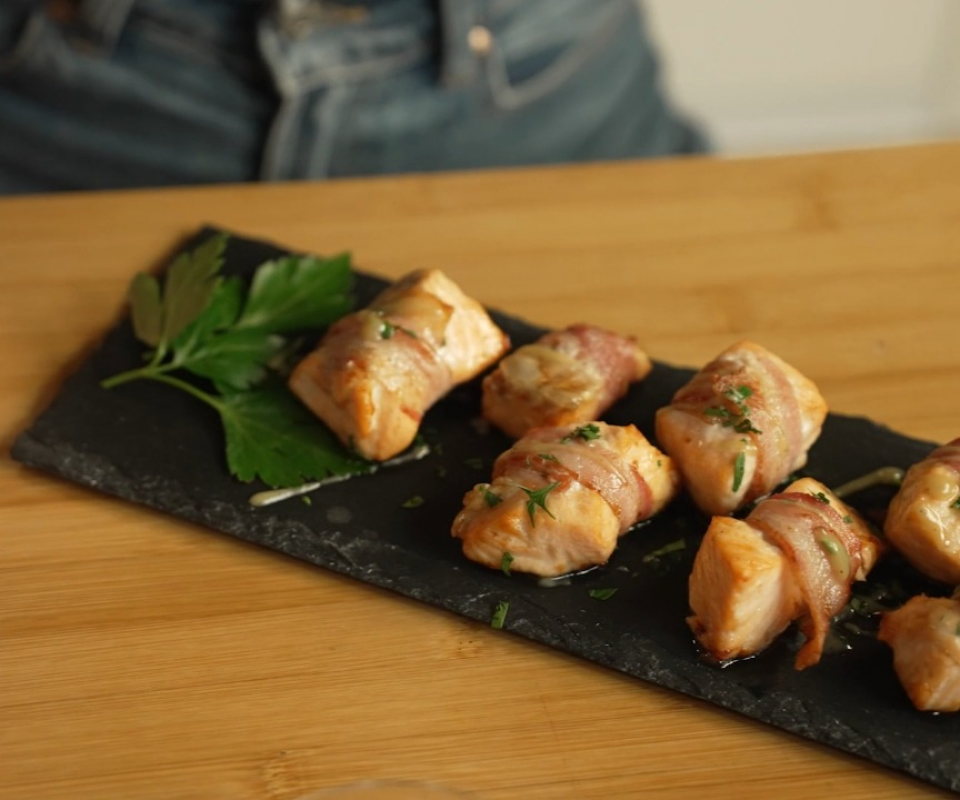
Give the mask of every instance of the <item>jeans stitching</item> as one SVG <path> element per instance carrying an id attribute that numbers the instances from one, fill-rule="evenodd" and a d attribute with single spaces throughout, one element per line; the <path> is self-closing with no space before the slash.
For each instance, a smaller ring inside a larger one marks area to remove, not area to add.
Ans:
<path id="1" fill-rule="evenodd" d="M 486 73 L 489 83 L 491 101 L 496 108 L 503 111 L 514 111 L 552 93 L 577 73 L 580 68 L 617 33 L 625 17 L 631 16 L 629 7 L 623 5 L 621 12 L 613 16 L 588 40 L 572 48 L 541 73 L 519 84 L 511 84 L 502 53 L 494 41 L 493 47 L 486 60 Z"/>

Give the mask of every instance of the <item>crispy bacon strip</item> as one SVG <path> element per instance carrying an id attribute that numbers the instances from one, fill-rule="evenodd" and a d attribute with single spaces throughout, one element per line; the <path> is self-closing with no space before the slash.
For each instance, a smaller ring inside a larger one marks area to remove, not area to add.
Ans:
<path id="1" fill-rule="evenodd" d="M 610 440 L 598 439 L 596 444 L 576 436 L 571 436 L 569 427 L 534 429 L 498 458 L 493 470 L 493 479 L 506 476 L 522 482 L 525 473 L 538 473 L 549 483 L 555 480 L 575 480 L 599 494 L 613 510 L 619 521 L 621 534 L 638 522 L 651 516 L 655 505 L 652 491 L 637 462 L 623 457 L 624 453 L 610 444 L 616 444 L 613 436 Z"/>
<path id="2" fill-rule="evenodd" d="M 598 419 L 627 392 L 630 384 L 645 377 L 653 367 L 650 360 L 633 339 L 592 325 L 576 324 L 565 329 L 548 333 L 534 343 L 522 346 L 504 358 L 493 372 L 483 380 L 483 416 L 515 439 L 534 427 L 570 424 Z"/>
<path id="3" fill-rule="evenodd" d="M 452 535 L 462 540 L 465 556 L 486 566 L 500 568 L 506 552 L 514 569 L 551 578 L 607 562 L 616 547 L 617 539 L 638 522 L 659 512 L 679 491 L 679 474 L 671 460 L 647 441 L 635 426 L 612 426 L 597 421 L 588 425 L 539 428 L 528 433 L 495 461 L 490 483 L 479 484 L 464 496 L 464 506 L 452 523 Z"/>
<path id="4" fill-rule="evenodd" d="M 422 270 L 410 274 L 385 290 L 367 308 L 343 318 L 330 327 L 316 349 L 300 362 L 289 379 L 290 389 L 348 445 L 364 457 L 374 460 L 388 460 L 411 444 L 428 409 L 456 385 L 474 377 L 496 361 L 509 348 L 509 340 L 477 302 L 467 296 L 439 270 Z"/>
<path id="5" fill-rule="evenodd" d="M 939 461 L 949 466 L 958 473 L 960 473 L 960 437 L 948 443 L 937 448 L 928 456 L 928 458 Z"/>
<path id="6" fill-rule="evenodd" d="M 828 503 L 811 494 L 789 491 L 773 495 L 757 505 L 747 518 L 748 523 L 760 529 L 768 539 L 779 547 L 792 566 L 806 609 L 798 623 L 807 640 L 795 658 L 797 669 L 803 669 L 819 662 L 832 617 L 840 611 L 849 599 L 852 580 L 862 567 L 861 549 L 862 544 L 851 523 L 845 523 L 839 513 Z"/>
<path id="7" fill-rule="evenodd" d="M 890 503 L 884 524 L 884 532 L 892 544 L 919 570 L 935 580 L 954 585 L 960 583 L 960 475 L 960 437 L 933 450 L 929 455 L 909 468 L 898 491 Z"/>
<path id="8" fill-rule="evenodd" d="M 676 392 L 670 404 L 656 412 L 656 431 L 659 442 L 677 461 L 693 499 L 702 510 L 711 515 L 730 513 L 770 492 L 792 472 L 806 464 L 807 451 L 819 435 L 826 413 L 826 405 L 815 385 L 787 363 L 755 343 L 742 341 L 725 350 Z"/>
<path id="9" fill-rule="evenodd" d="M 744 520 L 723 516 L 714 516 L 697 553 L 690 579 L 690 604 L 693 614 L 687 621 L 703 648 L 719 662 L 750 656 L 765 648 L 795 620 L 807 639 L 794 661 L 798 670 L 819 663 L 831 619 L 848 602 L 852 581 L 865 579 L 879 555 L 881 546 L 864 521 L 822 484 L 808 477 L 792 482 L 785 491 L 761 500 Z"/>

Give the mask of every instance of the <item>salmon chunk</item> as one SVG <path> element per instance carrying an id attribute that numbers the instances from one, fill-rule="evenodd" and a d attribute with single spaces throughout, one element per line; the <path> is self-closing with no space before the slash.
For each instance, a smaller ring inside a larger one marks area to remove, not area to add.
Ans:
<path id="1" fill-rule="evenodd" d="M 528 430 L 537 427 L 573 424 L 600 419 L 613 403 L 622 398 L 632 383 L 645 378 L 652 368 L 651 360 L 633 339 L 595 326 L 578 324 L 562 330 L 549 332 L 534 343 L 522 346 L 502 359 L 495 370 L 484 379 L 482 407 L 484 417 L 510 436 L 518 439 Z"/>
<path id="2" fill-rule="evenodd" d="M 679 491 L 679 474 L 670 459 L 647 441 L 634 426 L 612 426 L 598 421 L 582 425 L 538 428 L 530 431 L 495 461 L 491 481 L 474 486 L 464 497 L 463 507 L 452 523 L 452 535 L 461 540 L 465 556 L 494 569 L 508 563 L 513 570 L 554 578 L 608 562 L 619 538 L 638 522 L 657 514 Z"/>
<path id="3" fill-rule="evenodd" d="M 916 709 L 927 711 L 953 712 L 960 710 L 960 600 L 953 598 L 937 598 L 920 595 L 910 599 L 900 608 L 884 615 L 879 632 L 879 639 L 892 647 L 895 672 Z"/>
<path id="4" fill-rule="evenodd" d="M 290 390 L 348 446 L 367 459 L 382 461 L 397 455 L 413 442 L 426 411 L 455 386 L 475 377 L 498 360 L 509 348 L 509 340 L 479 303 L 465 295 L 456 284 L 439 270 L 423 270 L 411 273 L 383 291 L 367 308 L 348 315 L 331 326 L 317 347 L 296 366 L 289 379 Z"/>

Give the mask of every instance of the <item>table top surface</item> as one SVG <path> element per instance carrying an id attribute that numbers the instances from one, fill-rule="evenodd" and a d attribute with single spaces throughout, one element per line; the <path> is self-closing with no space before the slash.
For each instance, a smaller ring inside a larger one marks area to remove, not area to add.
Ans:
<path id="1" fill-rule="evenodd" d="M 528 797 L 805 798 L 836 790 L 848 798 L 929 798 L 947 793 L 890 770 L 487 627 L 30 470 L 7 459 L 0 464 L 5 527 L 0 542 L 0 797 L 293 799 L 325 787 L 373 778 L 428 781 L 474 793 L 482 800 Z M 960 389 L 960 267 L 960 144 L 943 144 L 765 159 L 696 159 L 353 180 L 332 183 L 217 187 L 0 199 L 0 410 L 5 450 L 55 394 L 62 379 L 118 319 L 131 275 L 158 265 L 176 243 L 206 222 L 309 252 L 351 251 L 358 268 L 392 278 L 418 267 L 439 267 L 480 301 L 549 328 L 587 320 L 636 337 L 656 360 L 697 367 L 739 337 L 759 341 L 813 379 L 836 412 L 864 415 L 911 436 L 942 442 L 959 435 L 955 401 Z"/>

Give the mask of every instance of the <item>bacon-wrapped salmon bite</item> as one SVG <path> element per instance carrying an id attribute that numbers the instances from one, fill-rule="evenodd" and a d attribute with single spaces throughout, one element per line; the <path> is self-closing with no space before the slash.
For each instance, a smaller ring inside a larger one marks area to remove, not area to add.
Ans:
<path id="1" fill-rule="evenodd" d="M 877 637 L 890 646 L 893 652 L 894 671 L 916 709 L 927 711 L 950 712 L 960 711 L 960 601 L 955 598 L 937 598 L 920 595 L 910 599 L 897 610 L 885 613 Z"/>
<path id="2" fill-rule="evenodd" d="M 289 380 L 290 389 L 349 446 L 366 459 L 381 461 L 393 457 L 413 442 L 425 412 L 452 388 L 482 373 L 509 349 L 509 340 L 478 302 L 465 295 L 455 283 L 438 269 L 413 272 L 381 292 L 367 308 L 350 314 L 331 326 L 315 350 L 298 363 Z"/>
<path id="3" fill-rule="evenodd" d="M 815 384 L 791 366 L 756 343 L 741 341 L 726 349 L 676 392 L 670 404 L 656 412 L 656 434 L 659 445 L 676 460 L 693 501 L 709 515 L 728 514 L 777 488 L 792 472 L 806 464 L 808 450 L 819 436 L 828 409 Z"/>
<path id="4" fill-rule="evenodd" d="M 678 492 L 680 477 L 671 459 L 649 443 L 635 426 L 612 426 L 598 421 L 579 426 L 542 427 L 530 431 L 495 461 L 491 482 L 479 484 L 465 495 L 463 508 L 452 523 L 452 535 L 461 540 L 466 557 L 492 568 L 500 568 L 508 558 L 512 570 L 554 578 L 606 563 L 615 549 L 619 537 L 637 523 L 658 513 Z"/>
<path id="5" fill-rule="evenodd" d="M 520 347 L 505 357 L 483 381 L 482 409 L 484 417 L 510 436 L 518 438 L 534 427 L 574 424 L 598 419 L 626 393 L 631 383 L 645 378 L 652 368 L 651 360 L 633 339 L 592 325 L 577 324 L 561 330 L 549 332 L 535 342 Z"/>
<path id="6" fill-rule="evenodd" d="M 933 450 L 927 457 L 910 467 L 905 474 L 902 484 L 891 502 L 884 523 L 884 534 L 891 543 L 914 567 L 935 580 L 954 585 L 960 584 L 960 437 L 947 444 Z"/>
<path id="7" fill-rule="evenodd" d="M 879 556 L 879 543 L 863 519 L 816 479 L 804 478 L 791 483 L 784 491 L 760 501 L 744 520 L 719 515 L 712 520 L 695 557 L 689 584 L 691 615 L 687 621 L 703 649 L 718 662 L 751 656 L 763 650 L 795 620 L 807 639 L 794 661 L 798 670 L 819 662 L 830 621 L 848 602 L 852 581 L 865 579 Z"/>

